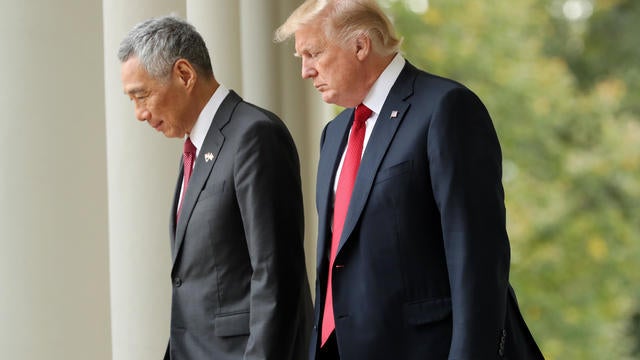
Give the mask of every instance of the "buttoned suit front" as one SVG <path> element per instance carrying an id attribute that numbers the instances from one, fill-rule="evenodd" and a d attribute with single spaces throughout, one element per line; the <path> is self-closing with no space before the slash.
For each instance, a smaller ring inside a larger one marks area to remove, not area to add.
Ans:
<path id="1" fill-rule="evenodd" d="M 501 182 L 501 150 L 490 116 L 475 94 L 459 83 L 423 72 L 407 62 L 393 86 L 379 114 L 361 160 L 333 269 L 333 303 L 336 338 L 342 360 L 509 359 L 526 360 L 543 358 L 521 315 L 509 282 L 510 248 L 505 226 L 504 194 Z M 354 113 L 353 108 L 345 110 L 326 126 L 322 134 L 317 179 L 316 199 L 319 222 L 316 289 L 315 322 L 311 337 L 310 360 L 318 359 L 322 313 L 325 299 L 335 177 L 347 140 Z"/>
<path id="2" fill-rule="evenodd" d="M 196 160 L 193 172 L 182 201 L 179 219 L 175 221 L 182 180 L 182 160 L 171 214 L 170 227 L 172 254 L 172 292 L 170 340 L 165 359 L 180 360 L 250 360 L 298 360 L 306 356 L 312 310 L 303 252 L 303 211 L 298 157 L 294 143 L 284 124 L 274 114 L 247 103 L 231 90 L 222 102 L 213 119 Z"/>

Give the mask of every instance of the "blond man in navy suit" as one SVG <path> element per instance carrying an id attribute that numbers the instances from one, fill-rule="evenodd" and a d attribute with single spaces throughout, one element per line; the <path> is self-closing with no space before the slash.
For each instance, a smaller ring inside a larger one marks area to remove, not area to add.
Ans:
<path id="1" fill-rule="evenodd" d="M 309 359 L 376 360 L 408 360 L 443 359 L 470 360 L 501 359 L 524 360 L 542 359 L 542 355 L 520 313 L 513 290 L 509 283 L 510 247 L 505 225 L 504 195 L 501 180 L 501 149 L 489 114 L 477 95 L 461 84 L 417 69 L 398 53 L 399 41 L 389 20 L 374 0 L 308 0 L 296 9 L 276 33 L 276 41 L 295 37 L 295 49 L 302 62 L 302 77 L 311 80 L 325 102 L 346 108 L 325 127 L 321 137 L 316 194 L 319 225 L 314 329 L 312 333 Z M 334 205 L 345 160 L 356 107 L 365 106 L 372 111 L 366 120 L 363 148 L 341 233 L 333 240 Z M 335 256 L 330 250 L 332 241 L 336 244 Z"/>

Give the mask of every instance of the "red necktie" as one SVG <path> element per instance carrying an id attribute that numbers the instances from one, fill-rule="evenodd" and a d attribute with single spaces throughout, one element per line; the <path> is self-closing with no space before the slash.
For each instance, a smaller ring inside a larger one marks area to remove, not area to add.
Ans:
<path id="1" fill-rule="evenodd" d="M 353 123 L 347 146 L 345 157 L 339 177 L 334 203 L 333 226 L 331 248 L 329 263 L 326 296 L 323 314 L 321 340 L 323 346 L 335 328 L 335 322 L 333 309 L 332 286 L 332 272 L 351 196 L 361 159 L 365 134 L 365 122 L 373 112 L 362 103 L 356 108 Z"/>
<path id="2" fill-rule="evenodd" d="M 194 162 L 196 155 L 196 148 L 189 138 L 187 138 L 184 143 L 183 156 L 183 185 L 181 198 L 176 217 L 177 220 L 179 218 L 180 212 L 189 181 L 191 176 Z"/>

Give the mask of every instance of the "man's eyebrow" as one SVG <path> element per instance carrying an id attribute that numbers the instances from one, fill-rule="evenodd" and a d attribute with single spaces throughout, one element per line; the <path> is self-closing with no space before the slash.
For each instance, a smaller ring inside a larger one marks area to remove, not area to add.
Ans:
<path id="1" fill-rule="evenodd" d="M 124 94 L 127 95 L 133 95 L 138 94 L 144 92 L 144 89 L 140 87 L 136 87 L 126 90 L 124 90 Z"/>

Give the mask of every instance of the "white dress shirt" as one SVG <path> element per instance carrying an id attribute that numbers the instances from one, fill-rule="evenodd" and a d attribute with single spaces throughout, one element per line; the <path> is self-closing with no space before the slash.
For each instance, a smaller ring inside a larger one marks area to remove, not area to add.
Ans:
<path id="1" fill-rule="evenodd" d="M 405 64 L 405 59 L 399 54 L 396 55 L 375 82 L 363 101 L 363 104 L 372 110 L 372 115 L 365 121 L 365 133 L 362 156 L 364 153 L 370 137 L 386 99 L 392 87 L 396 81 Z M 338 185 L 338 181 L 343 164 L 346 152 L 346 146 L 337 170 L 334 182 L 334 196 Z"/>
<path id="2" fill-rule="evenodd" d="M 220 84 L 199 115 L 197 120 L 188 136 L 196 148 L 196 157 L 193 163 L 193 168 L 195 168 L 197 156 L 198 156 L 214 117 L 223 101 L 229 93 L 229 90 L 221 84 Z M 184 177 L 183 179 L 178 207 L 182 200 L 182 193 L 184 190 Z"/>

